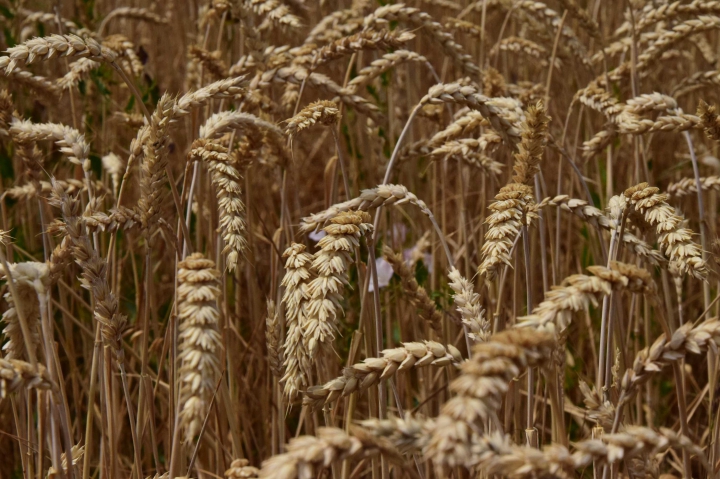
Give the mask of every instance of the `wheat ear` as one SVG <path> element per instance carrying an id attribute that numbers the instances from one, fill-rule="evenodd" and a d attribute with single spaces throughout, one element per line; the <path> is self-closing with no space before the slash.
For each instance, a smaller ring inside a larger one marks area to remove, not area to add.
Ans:
<path id="1" fill-rule="evenodd" d="M 419 285 L 410 266 L 406 263 L 402 254 L 396 253 L 388 246 L 384 245 L 383 250 L 383 254 L 392 267 L 394 272 L 400 277 L 403 289 L 407 295 L 408 301 L 415 306 L 421 319 L 425 321 L 437 332 L 442 331 L 442 321 L 443 317 L 441 313 L 437 308 L 435 303 L 429 296 L 425 288 Z"/>
<path id="2" fill-rule="evenodd" d="M 658 188 L 649 186 L 646 182 L 627 189 L 624 193 L 630 204 L 639 215 L 649 226 L 655 226 L 658 237 L 658 242 L 662 247 L 663 253 L 669 258 L 671 266 L 675 267 L 682 274 L 689 274 L 699 279 L 704 279 L 707 274 L 707 268 L 702 256 L 700 247 L 692 241 L 693 231 L 683 227 L 684 218 L 676 213 L 667 203 L 668 195 L 660 193 Z"/>
<path id="3" fill-rule="evenodd" d="M 282 253 L 285 259 L 285 274 L 280 284 L 285 288 L 282 299 L 285 309 L 287 328 L 284 346 L 284 374 L 281 381 L 284 382 L 284 395 L 293 401 L 309 384 L 309 377 L 312 366 L 303 336 L 307 313 L 307 302 L 309 298 L 308 285 L 312 277 L 310 268 L 313 259 L 311 254 L 305 252 L 305 245 L 294 243 Z"/>
<path id="4" fill-rule="evenodd" d="M 34 38 L 23 43 L 10 48 L 5 52 L 9 53 L 7 57 L 0 57 L 0 68 L 4 68 L 9 75 L 17 65 L 30 64 L 37 60 L 47 60 L 55 56 L 60 57 L 84 57 L 112 63 L 116 60 L 117 56 L 113 51 L 92 39 L 84 39 L 74 34 L 62 35 L 56 35 L 40 38 Z"/>
<path id="5" fill-rule="evenodd" d="M 394 375 L 398 372 L 428 365 L 432 365 L 440 367 L 460 363 L 462 359 L 461 353 L 452 344 L 446 347 L 439 343 L 432 341 L 422 342 L 408 342 L 397 348 L 382 350 L 382 357 L 365 359 L 362 363 L 357 363 L 344 369 L 343 375 L 322 385 L 308 388 L 303 399 L 303 404 L 315 409 L 336 401 L 355 392 L 362 391 Z"/>
<path id="6" fill-rule="evenodd" d="M 24 361 L 16 359 L 12 359 L 0 358 L 0 398 L 5 398 L 10 394 L 19 390 L 35 388 L 40 389 L 50 389 L 54 386 L 46 369 L 43 365 L 37 363 L 37 369 L 30 364 Z"/>
<path id="7" fill-rule="evenodd" d="M 381 452 L 385 457 L 397 458 L 397 451 L 385 440 L 371 436 L 360 429 L 355 430 L 351 436 L 340 428 L 322 427 L 317 430 L 316 436 L 302 436 L 292 439 L 286 446 L 286 452 L 272 457 L 263 463 L 259 478 L 288 479 L 302 478 L 307 479 L 315 477 L 325 469 L 341 460 L 371 456 Z"/>
<path id="8" fill-rule="evenodd" d="M 462 323 L 468 327 L 469 332 L 468 336 L 475 342 L 486 342 L 489 338 L 491 334 L 490 329 L 491 326 L 485 317 L 485 312 L 480 303 L 480 298 L 479 294 L 475 293 L 473 283 L 469 280 L 463 277 L 457 269 L 453 267 L 448 274 L 449 286 L 455 293 L 453 300 L 461 317 Z"/>
<path id="9" fill-rule="evenodd" d="M 339 317 L 342 312 L 341 302 L 343 289 L 348 283 L 348 272 L 351 260 L 351 253 L 359 247 L 359 238 L 372 229 L 371 218 L 369 214 L 363 211 L 346 211 L 336 215 L 324 229 L 326 235 L 317 243 L 321 249 L 313 256 L 312 269 L 317 275 L 308 285 L 307 319 L 303 327 L 303 339 L 311 359 L 315 357 L 321 344 L 326 344 L 334 339 Z"/>
<path id="10" fill-rule="evenodd" d="M 40 308 L 38 295 L 46 292 L 50 284 L 50 272 L 46 263 L 32 262 L 10 264 L 10 275 L 13 280 L 17 297 L 12 296 L 11 291 L 6 292 L 4 297 L 9 306 L 2 316 L 5 326 L 3 333 L 7 340 L 2 349 L 5 353 L 5 358 L 9 360 L 14 359 L 23 360 L 30 357 L 26 349 L 28 344 L 33 348 L 32 356 L 36 356 L 35 352 L 40 343 Z M 29 343 L 25 342 L 17 308 L 21 308 L 21 313 L 27 324 L 30 334 Z M 6 280 L 8 275 L 4 275 Z"/>
<path id="11" fill-rule="evenodd" d="M 226 470 L 224 476 L 228 479 L 251 479 L 258 478 L 260 470 L 257 468 L 249 465 L 249 461 L 246 459 L 236 459 L 231 462 L 230 468 Z"/>
<path id="12" fill-rule="evenodd" d="M 220 220 L 219 224 L 222 231 L 225 244 L 223 251 L 227 256 L 226 260 L 228 270 L 233 271 L 236 267 L 240 256 L 247 247 L 246 237 L 247 233 L 244 217 L 245 207 L 242 200 L 241 175 L 234 165 L 225 147 L 207 140 L 199 139 L 194 142 L 190 152 L 190 157 L 200 159 L 205 162 L 212 176 L 212 183 L 216 190 Z"/>
<path id="13" fill-rule="evenodd" d="M 425 450 L 425 454 L 434 461 L 439 468 L 472 465 L 475 445 L 479 439 L 478 431 L 482 430 L 482 424 L 492 420 L 497 420 L 496 415 L 509 388 L 508 384 L 513 378 L 518 377 L 524 368 L 540 366 L 548 361 L 555 346 L 553 334 L 541 331 L 532 331 L 525 329 L 510 329 L 494 335 L 486 342 L 475 344 L 470 360 L 461 365 L 461 375 L 451 383 L 450 389 L 457 395 L 444 404 L 438 417 Z"/>
<path id="14" fill-rule="evenodd" d="M 219 314 L 217 304 L 217 300 L 220 294 L 219 283 L 220 274 L 215 268 L 214 262 L 205 258 L 199 253 L 194 253 L 178 264 L 178 302 L 180 378 L 180 425 L 183 429 L 186 442 L 190 442 L 199 432 L 208 410 L 220 373 L 220 360 L 221 338 L 218 329 Z"/>
<path id="15" fill-rule="evenodd" d="M 280 334 L 278 313 L 274 301 L 268 300 L 267 303 L 266 330 L 265 332 L 268 361 L 272 374 L 278 379 L 282 377 L 283 351 L 280 340 Z"/>

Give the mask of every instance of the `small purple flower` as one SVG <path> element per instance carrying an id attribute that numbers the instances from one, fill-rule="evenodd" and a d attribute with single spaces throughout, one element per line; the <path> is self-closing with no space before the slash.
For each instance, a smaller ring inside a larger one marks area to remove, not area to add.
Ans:
<path id="1" fill-rule="evenodd" d="M 382 257 L 376 259 L 375 263 L 377 272 L 378 280 L 378 285 L 380 289 L 387 287 L 394 273 L 392 266 Z M 373 293 L 374 289 L 374 285 L 371 277 L 369 282 L 368 291 Z"/>

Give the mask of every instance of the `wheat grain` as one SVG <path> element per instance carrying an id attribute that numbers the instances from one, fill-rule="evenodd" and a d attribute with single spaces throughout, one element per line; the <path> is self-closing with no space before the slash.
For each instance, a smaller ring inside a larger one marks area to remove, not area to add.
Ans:
<path id="1" fill-rule="evenodd" d="M 257 468 L 249 465 L 249 461 L 246 459 L 236 459 L 232 461 L 229 469 L 225 472 L 224 476 L 228 479 L 250 479 L 259 477 L 260 470 Z"/>

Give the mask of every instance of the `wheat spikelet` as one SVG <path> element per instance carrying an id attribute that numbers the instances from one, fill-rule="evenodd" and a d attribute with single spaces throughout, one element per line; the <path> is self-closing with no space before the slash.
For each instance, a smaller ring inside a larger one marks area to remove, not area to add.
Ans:
<path id="1" fill-rule="evenodd" d="M 251 84 L 251 88 L 257 86 L 266 86 L 272 83 L 288 83 L 297 85 L 301 85 L 304 80 L 309 85 L 325 91 L 336 96 L 346 105 L 374 119 L 379 119 L 379 111 L 377 107 L 363 98 L 355 94 L 353 90 L 347 89 L 341 87 L 327 76 L 318 73 L 310 72 L 306 69 L 298 65 L 294 65 L 290 67 L 277 68 L 267 71 L 256 77 Z"/>
<path id="2" fill-rule="evenodd" d="M 309 297 L 308 285 L 312 277 L 310 267 L 313 259 L 312 255 L 306 253 L 304 245 L 293 243 L 282 255 L 286 258 L 285 267 L 286 271 L 281 283 L 285 288 L 282 299 L 285 309 L 287 328 L 284 346 L 284 374 L 281 380 L 284 384 L 284 393 L 289 399 L 294 400 L 300 392 L 309 385 L 309 377 L 311 369 L 311 363 L 303 336 L 304 327 L 307 313 L 306 308 Z"/>
<path id="3" fill-rule="evenodd" d="M 697 193 L 697 187 L 695 178 L 684 178 L 667 186 L 667 193 L 672 196 L 681 197 Z M 716 176 L 711 176 L 707 177 L 699 177 L 702 192 L 703 191 L 716 191 L 720 190 L 720 177 Z"/>
<path id="4" fill-rule="evenodd" d="M 648 272 L 633 265 L 612 261 L 609 269 L 602 266 L 592 266 L 587 269 L 593 276 L 577 274 L 566 278 L 560 286 L 552 289 L 545 294 L 545 300 L 533 310 L 533 314 L 517 318 L 519 327 L 546 330 L 560 335 L 569 325 L 572 319 L 572 313 L 582 310 L 587 309 L 590 304 L 597 306 L 599 298 L 609 294 L 614 290 L 620 290 L 625 289 L 631 292 L 644 293 L 651 293 L 655 290 L 655 286 Z"/>
<path id="5" fill-rule="evenodd" d="M 471 465 L 474 454 L 474 445 L 478 440 L 479 425 L 494 418 L 508 389 L 508 383 L 525 368 L 541 365 L 548 360 L 555 345 L 552 334 L 540 331 L 533 331 L 522 329 L 512 329 L 494 335 L 486 342 L 475 344 L 471 359 L 461 365 L 462 374 L 450 384 L 450 389 L 457 395 L 444 404 L 432 430 L 425 452 L 426 457 L 431 458 L 438 467 L 450 467 Z"/>
<path id="6" fill-rule="evenodd" d="M 397 453 L 388 442 L 380 438 L 375 438 L 361 430 L 357 429 L 350 435 L 341 429 L 326 427 L 320 427 L 317 431 L 315 436 L 302 436 L 292 439 L 286 446 L 286 453 L 276 455 L 265 461 L 259 474 L 259 478 L 288 479 L 302 478 L 307 479 L 316 477 L 325 469 L 337 462 L 347 459 L 370 456 L 381 453 L 385 456 L 393 459 L 397 457 Z"/>
<path id="7" fill-rule="evenodd" d="M 497 432 L 482 436 L 475 445 L 473 464 L 489 474 L 497 474 L 508 477 L 575 477 L 573 471 L 595 465 L 613 464 L 646 453 L 654 455 L 673 447 L 686 450 L 698 456 L 703 464 L 708 464 L 703 451 L 688 438 L 666 428 L 656 431 L 642 426 L 629 426 L 623 432 L 612 434 L 604 434 L 601 438 L 582 441 L 574 444 L 574 453 L 562 445 L 555 443 L 540 450 L 532 447 L 514 445 L 509 437 Z"/>
<path id="8" fill-rule="evenodd" d="M 65 125 L 52 123 L 34 123 L 28 120 L 22 120 L 14 118 L 10 128 L 10 134 L 19 141 L 24 142 L 33 142 L 51 139 L 60 147 L 60 151 L 67 156 L 70 161 L 75 164 L 81 165 L 85 171 L 90 171 L 90 162 L 88 158 L 90 150 L 89 144 L 85 140 L 84 135 L 74 128 Z"/>
<path id="9" fill-rule="evenodd" d="M 407 295 L 408 301 L 416 307 L 419 317 L 424 320 L 437 332 L 442 331 L 442 315 L 424 288 L 418 284 L 413 272 L 409 266 L 405 261 L 402 254 L 395 253 L 389 246 L 384 245 L 383 250 L 383 254 L 392 267 L 394 272 L 400 277 L 404 291 Z"/>
<path id="10" fill-rule="evenodd" d="M 90 239 L 86 233 L 81 215 L 81 206 L 77 198 L 71 198 L 64 192 L 59 184 L 54 183 L 52 202 L 54 206 L 60 207 L 65 224 L 64 228 L 69 239 L 72 253 L 75 261 L 81 268 L 82 274 L 80 279 L 82 287 L 90 291 L 93 297 L 95 308 L 93 312 L 95 318 L 101 326 L 101 330 L 104 343 L 110 347 L 113 352 L 118 363 L 122 364 L 124 360 L 124 351 L 122 345 L 122 335 L 126 326 L 126 317 L 119 313 L 118 301 L 108 285 L 107 263 L 92 246 Z"/>
<path id="11" fill-rule="evenodd" d="M 244 76 L 235 77 L 219 80 L 195 91 L 186 93 L 178 99 L 176 109 L 173 113 L 174 118 L 179 118 L 188 114 L 190 110 L 201 106 L 211 99 L 219 99 L 236 97 L 241 96 L 247 92 L 241 85 L 246 81 Z"/>
<path id="12" fill-rule="evenodd" d="M 693 232 L 689 229 L 683 227 L 684 218 L 676 213 L 667 203 L 668 195 L 660 193 L 658 188 L 650 186 L 645 182 L 625 190 L 624 194 L 633 208 L 647 224 L 656 228 L 659 243 L 662 247 L 663 253 L 669 258 L 671 266 L 675 267 L 682 274 L 690 274 L 699 279 L 704 279 L 707 274 L 706 265 L 702 258 L 700 247 L 692 241 Z"/>
<path id="13" fill-rule="evenodd" d="M 671 338 L 666 335 L 661 336 L 650 346 L 640 351 L 635 357 L 632 367 L 627 370 L 622 377 L 621 384 L 624 401 L 630 400 L 641 385 L 648 381 L 653 375 L 676 361 L 685 357 L 690 353 L 701 354 L 705 351 L 710 350 L 716 351 L 720 345 L 720 321 L 713 317 L 695 326 L 688 322 L 673 332 Z"/>
<path id="14" fill-rule="evenodd" d="M 82 465 L 81 461 L 85 453 L 85 446 L 73 445 L 71 449 L 72 466 L 73 477 L 82 477 Z M 61 453 L 61 468 L 65 477 L 68 473 L 68 467 L 66 453 Z M 53 467 L 49 467 L 47 475 L 47 479 L 53 479 L 61 477 L 61 474 Z"/>
<path id="15" fill-rule="evenodd" d="M 374 358 L 367 358 L 361 363 L 357 363 L 343 370 L 343 375 L 322 385 L 309 387 L 303 399 L 303 404 L 315 409 L 336 401 L 355 392 L 362 391 L 394 375 L 398 372 L 428 365 L 432 365 L 440 367 L 459 363 L 463 360 L 460 352 L 452 344 L 446 347 L 439 343 L 432 341 L 402 343 L 402 347 L 383 350 L 382 357 Z"/>
<path id="16" fill-rule="evenodd" d="M 8 290 L 4 296 L 9 308 L 1 315 L 5 326 L 2 333 L 7 339 L 2 349 L 5 353 L 5 358 L 9 360 L 19 359 L 26 359 L 30 356 L 26 348 L 26 344 L 30 345 L 35 353 L 41 341 L 40 332 L 40 312 L 39 295 L 45 294 L 50 286 L 50 272 L 48 267 L 45 263 L 33 262 L 25 262 L 9 264 L 10 272 L 18 297 L 16 299 Z M 30 336 L 27 344 L 23 335 L 17 308 L 21 308 L 22 316 L 27 323 Z M 3 276 L 7 281 L 7 274 L 3 271 Z"/>
<path id="17" fill-rule="evenodd" d="M 218 318 L 217 299 L 220 295 L 219 284 L 220 273 L 214 268 L 214 262 L 206 259 L 199 253 L 194 253 L 178 264 L 178 302 L 180 377 L 180 424 L 183 429 L 185 440 L 189 443 L 199 431 L 206 415 L 220 374 L 220 359 L 221 338 L 218 329 Z"/>
<path id="18" fill-rule="evenodd" d="M 57 80 L 57 85 L 64 90 L 73 88 L 93 70 L 99 67 L 100 63 L 89 58 L 81 58 L 70 64 L 70 70 L 62 77 Z"/>
<path id="19" fill-rule="evenodd" d="M 704 87 L 715 87 L 720 85 L 720 71 L 716 70 L 706 71 L 698 72 L 684 79 L 672 89 L 672 96 L 678 98 Z"/>
<path id="20" fill-rule="evenodd" d="M 478 273 L 484 276 L 487 280 L 491 281 L 496 277 L 498 268 L 504 264 L 511 267 L 510 254 L 515 238 L 519 235 L 523 222 L 527 221 L 526 216 L 526 211 L 534 202 L 531 188 L 524 184 L 512 183 L 503 187 L 495 197 L 495 202 L 487 207 L 493 212 L 486 220 L 488 226 L 481 252 L 482 261 L 478 269 Z"/>
<path id="21" fill-rule="evenodd" d="M 485 317 L 485 312 L 480 303 L 480 296 L 474 290 L 474 286 L 472 282 L 462 276 L 458 270 L 453 267 L 448 274 L 449 286 L 455 293 L 453 299 L 458 311 L 461 316 L 462 323 L 468 327 L 470 339 L 476 342 L 486 342 L 490 336 L 490 324 Z"/>
<path id="22" fill-rule="evenodd" d="M 715 141 L 720 141 L 720 120 L 716 112 L 716 108 L 701 100 L 699 104 L 697 114 L 700 118 L 701 124 L 708 138 Z"/>
<path id="23" fill-rule="evenodd" d="M 315 357 L 321 344 L 326 344 L 334 339 L 339 316 L 342 312 L 341 302 L 343 289 L 348 283 L 348 271 L 351 260 L 351 254 L 359 245 L 359 238 L 372 229 L 370 214 L 363 211 L 345 211 L 337 214 L 324 229 L 326 235 L 318 243 L 319 251 L 313 256 L 312 269 L 318 274 L 308 285 L 307 317 L 303 329 L 303 341 L 311 359 Z"/>
<path id="24" fill-rule="evenodd" d="M 413 33 L 402 30 L 370 30 L 357 33 L 353 35 L 339 39 L 315 51 L 310 58 L 309 62 L 311 70 L 315 70 L 318 67 L 335 59 L 357 52 L 365 50 L 383 50 L 400 48 L 405 43 L 411 40 L 416 36 Z"/>
<path id="25" fill-rule="evenodd" d="M 613 118 L 623 110 L 623 105 L 613 94 L 593 83 L 586 88 L 580 90 L 573 96 L 573 101 L 578 101 L 589 108 L 604 114 L 607 118 Z"/>
<path id="26" fill-rule="evenodd" d="M 396 50 L 396 51 L 384 54 L 382 57 L 373 61 L 367 66 L 361 69 L 358 73 L 348 84 L 349 91 L 357 92 L 374 79 L 386 72 L 404 63 L 411 62 L 428 63 L 427 58 L 415 52 L 404 50 Z"/>
<path id="27" fill-rule="evenodd" d="M 291 13 L 288 7 L 277 0 L 249 0 L 248 5 L 255 13 L 264 17 L 264 21 L 259 25 L 259 30 L 265 30 L 271 23 L 280 26 L 292 28 L 298 28 L 302 25 L 299 18 Z"/>
<path id="28" fill-rule="evenodd" d="M 229 68 L 221 58 L 221 51 L 215 51 L 211 52 L 196 46 L 191 46 L 189 53 L 190 57 L 199 63 L 216 79 L 223 79 L 229 77 Z"/>
<path id="29" fill-rule="evenodd" d="M 478 111 L 490 122 L 492 126 L 503 138 L 509 145 L 513 145 L 519 138 L 519 132 L 511 122 L 504 118 L 503 111 L 503 105 L 497 101 L 499 99 L 492 99 L 480 94 L 477 88 L 470 85 L 464 85 L 457 82 L 448 84 L 440 84 L 430 88 L 427 95 L 421 100 L 421 104 L 428 103 L 434 104 L 443 103 L 454 103 L 466 106 L 470 108 Z"/>
<path id="30" fill-rule="evenodd" d="M 139 58 L 135 51 L 135 44 L 123 35 L 115 34 L 107 37 L 103 39 L 102 45 L 114 52 L 117 56 L 115 62 L 119 64 L 127 73 L 134 77 L 139 77 L 143 74 L 144 67 L 142 62 Z"/>
<path id="31" fill-rule="evenodd" d="M 34 38 L 7 50 L 8 57 L 0 57 L 0 68 L 4 68 L 7 75 L 14 70 L 17 65 L 30 64 L 38 59 L 43 61 L 48 60 L 54 56 L 61 57 L 84 57 L 111 63 L 115 61 L 117 56 L 111 49 L 102 46 L 93 39 L 84 39 L 74 34 L 62 35 L 56 35 L 40 38 Z"/>
<path id="32" fill-rule="evenodd" d="M 545 108 L 542 102 L 538 102 L 537 104 L 528 108 L 525 115 L 525 120 L 522 125 L 521 143 L 518 143 L 518 150 L 515 154 L 514 171 L 513 181 L 520 184 L 530 185 L 533 181 L 535 175 L 540 169 L 539 165 L 545 148 L 547 130 L 550 119 L 546 114 Z"/>
<path id="33" fill-rule="evenodd" d="M 482 29 L 474 23 L 460 19 L 456 18 L 449 17 L 444 19 L 444 25 L 445 29 L 461 33 L 472 35 L 479 38 L 482 36 Z"/>
<path id="34" fill-rule="evenodd" d="M 505 2 L 508 6 L 512 5 L 512 7 L 529 19 L 537 18 L 544 23 L 546 27 L 549 31 L 554 32 L 559 28 L 562 20 L 560 15 L 545 4 L 541 2 L 532 0 L 523 0 L 516 2 Z M 582 64 L 591 69 L 592 65 L 588 57 L 586 50 L 573 30 L 565 23 L 560 31 L 563 40 L 562 44 L 563 48 L 567 48 Z"/>
<path id="35" fill-rule="evenodd" d="M 385 438 L 396 448 L 404 454 L 419 453 L 425 448 L 435 425 L 434 419 L 421 419 L 406 413 L 405 418 L 400 418 L 391 416 L 387 419 L 367 419 L 360 422 L 360 425 L 369 433 L 376 437 Z"/>
<path id="36" fill-rule="evenodd" d="M 32 388 L 43 389 L 52 389 L 54 386 L 44 366 L 40 364 L 37 365 L 37 370 L 27 362 L 17 359 L 12 359 L 0 358 L 0 398 L 5 398 L 10 394 L 19 390 Z"/>
<path id="37" fill-rule="evenodd" d="M 624 110 L 637 115 L 649 112 L 656 111 L 664 112 L 670 110 L 674 110 L 678 108 L 676 100 L 670 96 L 655 92 L 648 94 L 642 94 L 628 100 L 625 105 Z"/>
<path id="38" fill-rule="evenodd" d="M 456 43 L 452 35 L 444 30 L 441 24 L 433 20 L 430 15 L 416 8 L 408 7 L 403 4 L 395 4 L 380 7 L 364 19 L 363 23 L 366 30 L 391 22 L 405 22 L 416 28 L 420 28 L 440 44 L 446 54 L 455 61 L 464 73 L 474 77 L 478 76 L 480 69 L 473 61 L 471 56 L 465 53 L 461 45 Z"/>
<path id="39" fill-rule="evenodd" d="M 246 459 L 236 459 L 232 461 L 229 469 L 225 471 L 224 476 L 228 479 L 247 479 L 258 478 L 260 469 L 249 465 L 249 461 Z"/>
<path id="40" fill-rule="evenodd" d="M 446 156 L 462 158 L 463 156 L 467 156 L 474 153 L 490 153 L 498 147 L 502 141 L 501 137 L 494 132 L 490 131 L 482 134 L 479 138 L 469 138 L 457 140 L 448 140 L 440 146 L 432 150 L 430 154 L 435 157 L 441 157 Z M 497 162 L 497 171 L 501 170 L 502 164 Z M 434 137 L 431 142 L 435 139 Z"/>
<path id="41" fill-rule="evenodd" d="M 266 330 L 266 341 L 268 360 L 271 371 L 276 378 L 282 378 L 283 351 L 280 342 L 280 333 L 278 321 L 278 315 L 274 301 L 268 300 L 267 303 Z"/>
<path id="42" fill-rule="evenodd" d="M 424 202 L 402 185 L 384 184 L 375 188 L 363 190 L 359 196 L 355 198 L 332 206 L 326 210 L 311 215 L 302 219 L 301 227 L 300 229 L 302 233 L 307 233 L 321 228 L 341 212 L 349 211 L 355 209 L 365 211 L 376 208 L 380 206 L 399 205 L 406 203 L 412 204 L 418 207 L 422 213 L 429 217 L 433 217 L 432 213 Z"/>
<path id="43" fill-rule="evenodd" d="M 502 39 L 493 47 L 489 54 L 491 56 L 495 56 L 501 51 L 505 52 L 520 53 L 532 58 L 541 67 L 546 68 L 548 64 L 548 53 L 546 49 L 540 45 L 530 40 L 523 38 L 514 36 L 510 36 Z M 560 60 L 556 58 L 554 65 L 558 69 L 561 65 Z"/>
<path id="44" fill-rule="evenodd" d="M 300 132 L 318 123 L 324 125 L 337 125 L 340 120 L 340 112 L 337 105 L 333 102 L 321 100 L 310 104 L 303 108 L 298 114 L 287 120 L 285 132 L 291 140 L 296 135 Z"/>

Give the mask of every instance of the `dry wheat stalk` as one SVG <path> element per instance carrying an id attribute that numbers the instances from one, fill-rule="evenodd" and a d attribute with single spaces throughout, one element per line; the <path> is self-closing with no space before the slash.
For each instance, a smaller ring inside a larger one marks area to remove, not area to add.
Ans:
<path id="1" fill-rule="evenodd" d="M 428 63 L 427 58 L 415 52 L 404 50 L 396 50 L 396 51 L 384 54 L 382 57 L 373 61 L 367 66 L 361 69 L 358 73 L 348 84 L 348 89 L 354 92 L 358 92 L 375 78 L 392 69 L 404 63 L 409 62 Z"/>
<path id="2" fill-rule="evenodd" d="M 5 354 L 5 358 L 9 360 L 23 360 L 30 357 L 26 348 L 29 344 L 33 349 L 33 357 L 41 341 L 40 332 L 40 312 L 39 295 L 45 294 L 50 286 L 50 271 L 46 263 L 33 262 L 9 263 L 10 272 L 18 298 L 13 297 L 10 290 L 4 296 L 9 308 L 1 315 L 5 326 L 3 334 L 7 340 L 2 348 Z M 17 309 L 21 308 L 22 316 L 27 323 L 30 337 L 26 343 L 23 333 Z M 3 276 L 7 281 L 7 276 L 3 269 Z"/>
<path id="3" fill-rule="evenodd" d="M 402 347 L 382 350 L 382 357 L 372 358 L 367 358 L 360 363 L 344 368 L 343 375 L 322 385 L 309 387 L 303 399 L 303 404 L 315 409 L 332 403 L 355 392 L 362 391 L 378 383 L 395 375 L 395 373 L 429 365 L 441 367 L 460 363 L 462 359 L 461 353 L 452 344 L 446 347 L 439 343 L 432 341 L 410 342 L 402 343 Z"/>
<path id="4" fill-rule="evenodd" d="M 567 277 L 560 286 L 555 287 L 545 294 L 545 300 L 533 309 L 533 314 L 518 318 L 518 326 L 524 328 L 530 328 L 549 331 L 559 335 L 568 327 L 572 319 L 572 313 L 586 309 L 591 304 L 597 306 L 599 298 L 608 295 L 614 290 L 626 290 L 636 293 L 651 293 L 655 291 L 655 286 L 648 272 L 633 265 L 612 261 L 609 268 L 601 266 L 591 266 L 587 269 L 593 276 L 578 274 Z"/>
<path id="5" fill-rule="evenodd" d="M 360 32 L 350 36 L 339 39 L 314 51 L 308 58 L 310 69 L 314 70 L 320 66 L 333 60 L 357 52 L 365 50 L 384 50 L 401 48 L 405 42 L 406 43 L 416 37 L 414 34 L 408 31 L 402 30 L 386 30 L 368 30 Z M 303 62 L 299 58 L 298 62 Z"/>
<path id="6" fill-rule="evenodd" d="M 317 431 L 315 436 L 302 436 L 292 439 L 286 446 L 286 453 L 276 455 L 265 461 L 259 474 L 259 478 L 288 479 L 313 479 L 324 470 L 340 460 L 371 456 L 380 453 L 387 457 L 393 458 L 397 457 L 397 453 L 388 442 L 380 438 L 376 438 L 359 429 L 355 430 L 351 435 L 340 429 L 328 427 L 321 427 Z"/>
<path id="7" fill-rule="evenodd" d="M 305 325 L 303 324 L 303 341 L 311 359 L 317 356 L 321 343 L 326 345 L 334 339 L 338 324 L 339 317 L 342 312 L 342 291 L 348 283 L 348 272 L 351 261 L 351 253 L 359 247 L 359 238 L 368 232 L 372 232 L 371 216 L 363 211 L 342 211 L 330 220 L 330 224 L 323 229 L 326 234 L 318 243 L 319 251 L 313 256 L 312 269 L 317 275 L 308 285 L 307 290 L 309 297 L 307 304 Z"/>
<path id="8" fill-rule="evenodd" d="M 274 301 L 268 299 L 267 304 L 266 329 L 266 341 L 268 361 L 271 371 L 276 378 L 282 378 L 283 350 L 281 345 L 278 315 Z"/>
<path id="9" fill-rule="evenodd" d="M 375 188 L 363 190 L 359 196 L 353 199 L 332 206 L 326 210 L 311 215 L 302 219 L 300 231 L 306 233 L 320 229 L 341 212 L 355 209 L 365 211 L 373 209 L 380 206 L 399 205 L 406 203 L 412 204 L 418 207 L 422 213 L 429 217 L 433 217 L 432 213 L 424 202 L 402 185 L 384 184 Z"/>
<path id="10" fill-rule="evenodd" d="M 33 366 L 26 362 L 18 359 L 12 359 L 0 358 L 0 398 L 5 398 L 10 394 L 19 390 L 35 388 L 40 389 L 50 389 L 54 387 L 45 367 L 39 363 L 36 370 Z"/>
<path id="11" fill-rule="evenodd" d="M 215 268 L 214 262 L 204 258 L 201 253 L 194 253 L 178 264 L 178 303 L 179 339 L 180 408 L 180 425 L 183 429 L 186 442 L 190 442 L 199 432 L 208 410 L 220 373 L 221 338 L 218 329 L 219 312 L 217 306 L 217 300 L 220 295 L 219 283 L 220 273 Z"/>
<path id="12" fill-rule="evenodd" d="M 257 468 L 249 465 L 249 461 L 246 459 L 236 459 L 232 461 L 229 469 L 227 469 L 224 475 L 227 479 L 247 479 L 258 478 L 260 470 Z"/>
<path id="13" fill-rule="evenodd" d="M 312 277 L 310 268 L 313 258 L 310 254 L 305 252 L 305 245 L 294 243 L 282 254 L 286 258 L 285 267 L 286 271 L 281 283 L 285 289 L 282 300 L 285 308 L 287 327 L 284 349 L 284 374 L 281 380 L 284 384 L 284 395 L 293 401 L 300 392 L 308 386 L 311 369 L 311 362 L 303 336 L 307 313 L 306 309 L 309 296 L 308 285 Z"/>
<path id="14" fill-rule="evenodd" d="M 222 253 L 227 254 L 227 267 L 229 271 L 234 271 L 240 256 L 247 249 L 245 218 L 245 208 L 242 198 L 241 175 L 234 165 L 226 147 L 200 138 L 194 142 L 189 153 L 190 157 L 200 159 L 205 162 L 212 176 L 212 182 L 215 189 L 218 202 L 219 220 L 219 225 L 223 233 L 224 248 Z"/>
<path id="15" fill-rule="evenodd" d="M 381 6 L 371 14 L 365 17 L 363 23 L 366 30 L 391 22 L 405 22 L 416 28 L 420 28 L 440 44 L 446 54 L 455 61 L 464 73 L 474 77 L 479 75 L 480 69 L 474 62 L 471 56 L 465 53 L 461 45 L 456 42 L 451 34 L 445 31 L 441 24 L 433 20 L 430 15 L 415 8 L 409 7 L 403 4 Z"/>
<path id="16" fill-rule="evenodd" d="M 471 466 L 475 454 L 473 450 L 480 436 L 478 426 L 495 418 L 511 380 L 520 375 L 522 368 L 540 366 L 549 359 L 555 346 L 553 335 L 545 332 L 520 329 L 511 329 L 494 335 L 486 342 L 475 344 L 471 359 L 461 365 L 462 374 L 450 384 L 450 389 L 457 395 L 444 404 L 432 430 L 425 452 L 426 457 L 431 458 L 439 467 Z"/>
<path id="17" fill-rule="evenodd" d="M 486 342 L 490 336 L 490 324 L 485 317 L 485 312 L 480 303 L 480 296 L 475 292 L 473 283 L 469 280 L 463 277 L 456 268 L 452 268 L 448 274 L 449 286 L 455 293 L 453 300 L 461 317 L 462 323 L 468 327 L 469 332 L 468 336 L 475 342 Z"/>
<path id="18" fill-rule="evenodd" d="M 647 224 L 656 228 L 659 243 L 665 256 L 669 258 L 671 266 L 675 267 L 682 274 L 690 274 L 699 279 L 704 279 L 707 274 L 707 268 L 702 256 L 700 247 L 692 241 L 693 231 L 683 227 L 684 218 L 676 213 L 667 203 L 668 195 L 660 193 L 658 188 L 650 186 L 645 182 L 625 190 L 624 194 L 633 208 Z"/>
<path id="19" fill-rule="evenodd" d="M 383 254 L 401 280 L 403 289 L 407 295 L 407 299 L 416 309 L 420 318 L 424 320 L 437 332 L 442 331 L 442 314 L 437 308 L 434 302 L 428 295 L 427 291 L 421 286 L 420 286 L 415 278 L 414 273 L 406 262 L 402 254 L 396 253 L 388 246 L 384 245 L 383 250 Z"/>

